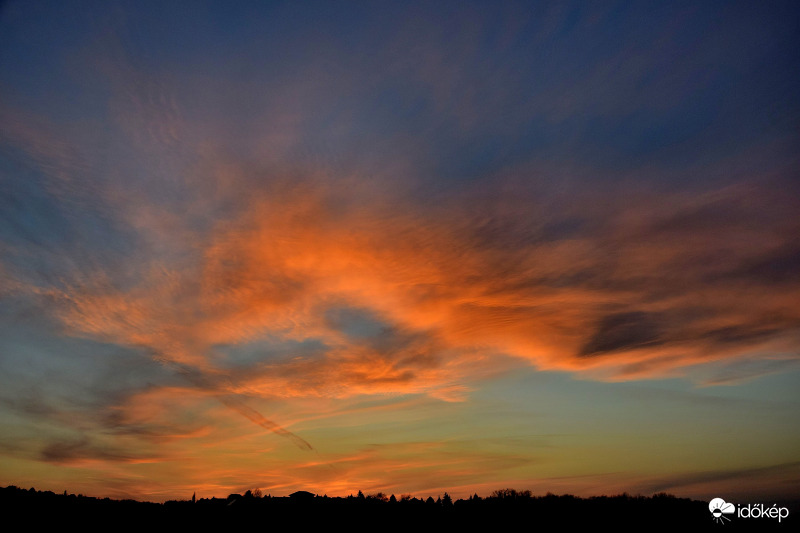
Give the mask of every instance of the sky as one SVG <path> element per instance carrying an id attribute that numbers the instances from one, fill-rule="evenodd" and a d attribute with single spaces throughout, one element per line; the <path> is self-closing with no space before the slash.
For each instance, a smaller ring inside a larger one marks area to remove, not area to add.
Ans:
<path id="1" fill-rule="evenodd" d="M 255 488 L 279 497 L 300 489 L 331 496 L 355 493 L 485 495 L 502 488 L 581 495 L 670 493 L 685 497 L 743 502 L 800 501 L 800 9 L 796 2 L 28 2 L 11 0 L 0 4 L 0 484 L 149 501 L 226 496 Z"/>

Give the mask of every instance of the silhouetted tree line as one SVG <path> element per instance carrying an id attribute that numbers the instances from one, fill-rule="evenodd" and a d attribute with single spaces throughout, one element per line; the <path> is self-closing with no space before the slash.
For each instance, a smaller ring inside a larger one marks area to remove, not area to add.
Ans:
<path id="1" fill-rule="evenodd" d="M 480 529 L 517 528 L 521 526 L 530 531 L 582 527 L 593 530 L 602 525 L 611 525 L 618 531 L 673 531 L 681 528 L 700 531 L 721 526 L 713 523 L 706 502 L 689 500 L 662 493 L 651 497 L 623 495 L 582 498 L 570 495 L 534 495 L 528 490 L 501 489 L 484 498 L 475 494 L 466 499 L 453 500 L 446 492 L 435 500 L 431 497 L 423 499 L 407 494 L 396 496 L 379 492 L 367 495 L 360 492 L 344 497 L 319 496 L 307 491 L 298 491 L 287 497 L 275 497 L 256 489 L 222 498 L 195 498 L 158 503 L 98 498 L 9 486 L 0 490 L 0 506 L 6 519 L 18 515 L 28 518 L 26 524 L 39 526 L 79 523 L 86 530 L 126 525 L 130 527 L 175 527 L 208 530 L 219 528 L 277 526 L 312 528 L 343 524 L 350 530 L 390 530 L 457 528 Z M 739 522 L 726 525 L 726 531 L 747 528 L 760 531 L 778 526 L 765 521 Z M 786 532 L 793 529 L 795 520 L 791 516 L 778 527 Z"/>

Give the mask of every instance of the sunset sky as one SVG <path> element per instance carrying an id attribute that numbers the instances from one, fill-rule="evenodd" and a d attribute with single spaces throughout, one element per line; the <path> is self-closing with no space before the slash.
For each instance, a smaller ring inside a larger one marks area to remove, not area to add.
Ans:
<path id="1" fill-rule="evenodd" d="M 465 496 L 508 487 L 582 495 L 669 492 L 680 496 L 746 501 L 800 500 L 800 8 L 797 2 L 146 2 L 10 2 L 0 3 L 0 485 L 149 500 L 218 496 L 260 487 L 264 494 L 285 495 L 300 489 L 331 495 L 370 493 Z"/>

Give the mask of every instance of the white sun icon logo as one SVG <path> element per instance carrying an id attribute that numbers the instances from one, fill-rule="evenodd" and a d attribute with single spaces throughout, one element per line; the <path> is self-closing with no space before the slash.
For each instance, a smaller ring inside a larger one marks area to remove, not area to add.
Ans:
<path id="1" fill-rule="evenodd" d="M 724 525 L 725 521 L 730 521 L 730 518 L 723 515 L 735 513 L 735 506 L 731 503 L 726 503 L 722 498 L 714 498 L 709 503 L 709 509 L 713 516 L 713 520 Z"/>

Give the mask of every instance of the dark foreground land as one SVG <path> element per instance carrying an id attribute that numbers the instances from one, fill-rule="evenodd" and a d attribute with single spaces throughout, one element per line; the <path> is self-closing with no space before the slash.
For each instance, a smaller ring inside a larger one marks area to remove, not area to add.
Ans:
<path id="1" fill-rule="evenodd" d="M 797 531 L 797 518 L 793 514 L 779 522 L 769 518 L 745 520 L 735 516 L 723 525 L 715 522 L 706 502 L 678 498 L 665 494 L 648 497 L 626 495 L 580 498 L 568 495 L 533 496 L 528 491 L 501 490 L 488 497 L 453 501 L 447 495 L 435 501 L 406 497 L 397 500 L 381 494 L 331 498 L 300 491 L 289 497 L 261 497 L 257 494 L 231 495 L 226 499 L 216 498 L 158 503 L 104 499 L 10 487 L 0 489 L 0 511 L 7 525 L 18 517 L 27 528 L 76 526 L 83 531 L 149 528 L 157 531 L 175 528 L 205 531 L 229 531 L 233 528 L 267 530 L 288 527 L 296 531 L 325 530 L 335 526 L 351 531 L 555 531 L 566 529 L 573 531 L 595 531 L 609 527 L 619 531 Z"/>

